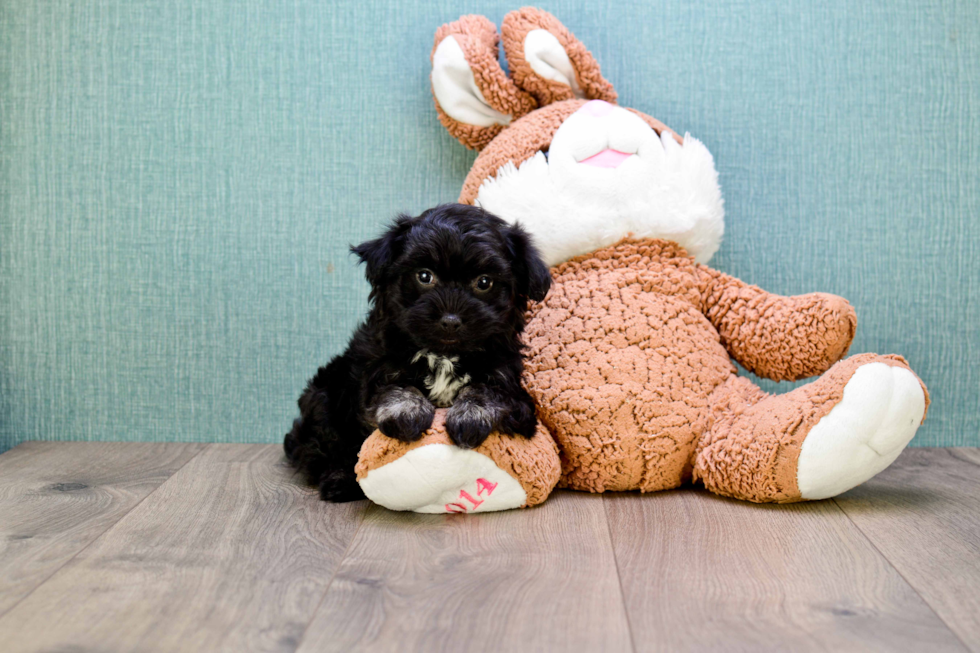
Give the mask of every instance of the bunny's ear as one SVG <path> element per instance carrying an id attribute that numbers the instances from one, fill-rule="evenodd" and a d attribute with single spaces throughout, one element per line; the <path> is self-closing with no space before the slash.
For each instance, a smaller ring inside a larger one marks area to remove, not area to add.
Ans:
<path id="1" fill-rule="evenodd" d="M 437 30 L 431 58 L 432 64 L 431 83 L 439 120 L 453 136 L 470 149 L 483 149 L 507 124 L 536 108 L 536 102 L 529 94 L 519 89 L 500 67 L 498 60 L 498 35 L 496 26 L 484 16 L 471 15 L 461 17 L 458 21 L 444 25 Z"/>
<path id="2" fill-rule="evenodd" d="M 541 9 L 526 7 L 505 15 L 502 27 L 505 52 L 512 75 L 518 86 L 532 94 L 541 106 L 567 99 L 597 99 L 615 103 L 617 95 L 611 84 L 602 77 L 599 65 L 583 44 L 551 14 Z"/>

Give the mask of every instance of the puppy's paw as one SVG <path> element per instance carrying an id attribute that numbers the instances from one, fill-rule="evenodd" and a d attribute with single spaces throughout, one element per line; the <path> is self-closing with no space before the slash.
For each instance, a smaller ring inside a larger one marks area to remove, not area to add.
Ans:
<path id="1" fill-rule="evenodd" d="M 407 413 L 396 415 L 390 418 L 381 420 L 378 425 L 379 430 L 388 437 L 405 442 L 414 442 L 421 438 L 422 434 L 432 425 L 434 410 L 427 414 L 423 412 L 415 413 Z"/>
<path id="2" fill-rule="evenodd" d="M 471 449 L 477 447 L 484 442 L 493 429 L 495 421 L 493 411 L 482 405 L 477 401 L 465 398 L 453 405 L 449 410 L 446 417 L 446 431 L 452 441 L 462 448 Z"/>
<path id="3" fill-rule="evenodd" d="M 390 389 L 379 398 L 375 412 L 376 422 L 380 431 L 389 437 L 406 442 L 417 441 L 425 431 L 429 429 L 433 421 L 435 411 L 433 406 L 416 387 Z"/>
<path id="4" fill-rule="evenodd" d="M 518 435 L 528 438 L 534 437 L 537 427 L 537 420 L 534 409 L 533 403 L 518 401 L 513 404 L 510 409 L 505 418 L 501 420 L 500 426 L 500 430 L 512 435 Z"/>
<path id="5" fill-rule="evenodd" d="M 356 480 L 356 476 L 352 470 L 335 470 L 322 476 L 319 483 L 319 490 L 321 498 L 325 501 L 336 502 L 346 502 L 364 499 L 364 494 Z"/>

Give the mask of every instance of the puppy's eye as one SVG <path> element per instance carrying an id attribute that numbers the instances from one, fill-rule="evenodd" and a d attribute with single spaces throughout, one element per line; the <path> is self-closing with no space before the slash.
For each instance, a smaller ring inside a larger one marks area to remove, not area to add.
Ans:
<path id="1" fill-rule="evenodd" d="M 419 283 L 424 286 L 430 286 L 434 285 L 436 280 L 435 275 L 431 271 L 426 269 L 422 269 L 416 273 L 416 277 Z"/>
<path id="2" fill-rule="evenodd" d="M 486 275 L 482 275 L 475 280 L 473 285 L 475 290 L 479 292 L 486 292 L 490 290 L 493 285 L 493 281 L 490 277 Z"/>

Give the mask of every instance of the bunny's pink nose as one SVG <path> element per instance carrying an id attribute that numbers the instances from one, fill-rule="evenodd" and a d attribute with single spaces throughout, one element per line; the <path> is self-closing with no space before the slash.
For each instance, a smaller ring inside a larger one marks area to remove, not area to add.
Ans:
<path id="1" fill-rule="evenodd" d="M 590 100 L 577 111 L 596 118 L 600 118 L 605 116 L 612 112 L 615 107 L 610 103 L 600 100 Z"/>

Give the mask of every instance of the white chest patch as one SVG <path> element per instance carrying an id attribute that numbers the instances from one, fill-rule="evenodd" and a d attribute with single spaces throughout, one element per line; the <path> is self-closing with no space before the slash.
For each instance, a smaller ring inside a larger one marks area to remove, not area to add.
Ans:
<path id="1" fill-rule="evenodd" d="M 427 361 L 430 374 L 424 379 L 424 384 L 428 391 L 428 398 L 438 407 L 446 407 L 451 406 L 459 391 L 471 381 L 470 375 L 457 376 L 455 372 L 455 364 L 460 360 L 458 356 L 443 356 L 424 350 L 419 350 L 412 359 L 413 364 L 423 358 Z"/>

